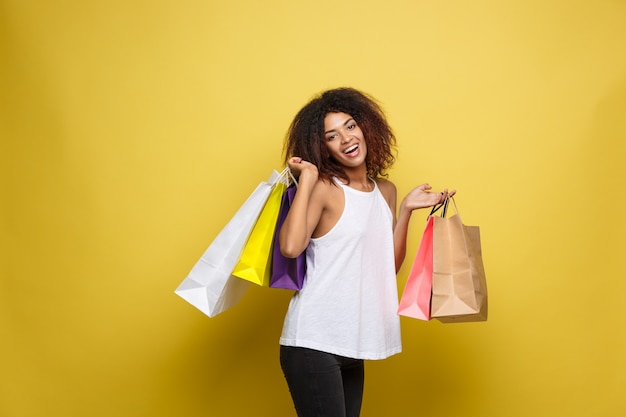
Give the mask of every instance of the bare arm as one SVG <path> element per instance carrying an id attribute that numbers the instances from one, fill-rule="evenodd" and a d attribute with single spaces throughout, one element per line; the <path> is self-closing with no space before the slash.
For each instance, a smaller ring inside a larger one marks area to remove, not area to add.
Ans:
<path id="1" fill-rule="evenodd" d="M 378 182 L 379 188 L 388 204 L 393 215 L 393 230 L 394 252 L 396 271 L 397 273 L 404 259 L 406 250 L 406 239 L 408 227 L 408 219 L 405 212 L 400 214 L 402 215 L 398 218 L 396 214 L 397 189 L 393 183 L 389 181 L 379 179 Z M 410 212 L 408 216 L 410 217 Z"/>
<path id="2" fill-rule="evenodd" d="M 314 197 L 316 187 L 318 183 L 318 172 L 316 167 L 312 164 L 297 157 L 293 157 L 288 162 L 289 167 L 296 176 L 299 176 L 298 188 L 291 207 L 281 228 L 279 236 L 279 241 L 281 253 L 285 256 L 290 258 L 294 258 L 304 251 L 308 245 L 312 235 L 319 221 L 323 207 L 319 198 Z"/>
<path id="3" fill-rule="evenodd" d="M 402 201 L 400 205 L 398 216 L 395 222 L 393 231 L 396 272 L 398 272 L 406 256 L 406 245 L 408 229 L 411 215 L 414 210 L 433 206 L 442 202 L 449 196 L 455 195 L 455 191 L 448 193 L 447 189 L 442 193 L 432 193 L 428 191 L 433 187 L 427 184 L 423 184 L 410 191 Z"/>

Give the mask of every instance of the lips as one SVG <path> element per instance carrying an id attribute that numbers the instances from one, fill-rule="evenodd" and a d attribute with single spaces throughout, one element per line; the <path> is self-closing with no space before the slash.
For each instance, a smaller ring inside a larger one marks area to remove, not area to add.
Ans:
<path id="1" fill-rule="evenodd" d="M 344 154 L 351 154 L 358 150 L 359 146 L 360 145 L 356 144 L 352 146 L 351 146 L 345 150 L 344 149 Z"/>

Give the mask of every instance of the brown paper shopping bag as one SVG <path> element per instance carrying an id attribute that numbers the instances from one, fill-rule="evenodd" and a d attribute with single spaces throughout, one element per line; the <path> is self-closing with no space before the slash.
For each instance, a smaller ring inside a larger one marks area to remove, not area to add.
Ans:
<path id="1" fill-rule="evenodd" d="M 431 316 L 444 323 L 487 321 L 488 305 L 486 277 L 482 260 L 482 256 L 479 227 L 464 225 L 458 213 L 449 218 L 445 218 L 445 210 L 441 217 L 435 217 L 434 221 L 433 242 L 433 276 Z"/>

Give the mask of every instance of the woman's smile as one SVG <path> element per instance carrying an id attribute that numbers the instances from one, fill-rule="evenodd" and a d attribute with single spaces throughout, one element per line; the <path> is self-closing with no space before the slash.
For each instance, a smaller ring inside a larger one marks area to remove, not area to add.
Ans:
<path id="1" fill-rule="evenodd" d="M 357 156 L 353 154 L 358 154 L 359 149 L 359 145 L 358 144 L 354 144 L 356 145 L 351 146 L 346 150 L 343 152 L 348 155 L 355 156 Z"/>

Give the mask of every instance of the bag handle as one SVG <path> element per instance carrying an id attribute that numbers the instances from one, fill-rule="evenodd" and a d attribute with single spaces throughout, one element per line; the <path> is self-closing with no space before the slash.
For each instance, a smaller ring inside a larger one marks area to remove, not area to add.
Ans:
<path id="1" fill-rule="evenodd" d="M 289 176 L 294 184 L 295 184 L 296 188 L 298 187 L 298 183 L 295 177 L 288 166 L 284 169 L 288 172 Z"/>
<path id="2" fill-rule="evenodd" d="M 287 187 L 291 185 L 292 183 L 296 185 L 297 188 L 298 184 L 296 179 L 291 171 L 289 167 L 285 167 L 280 173 L 277 173 L 277 176 L 273 183 L 277 183 L 280 182 L 286 185 Z"/>
<path id="3" fill-rule="evenodd" d="M 456 205 L 456 203 L 453 196 L 451 197 L 445 197 L 447 198 L 443 202 L 438 205 L 433 206 L 433 207 L 428 217 L 429 218 L 435 213 L 443 207 L 443 211 L 442 212 L 441 217 L 445 218 L 447 214 L 448 205 L 450 200 L 452 200 L 455 210 L 458 214 L 458 209 Z"/>
<path id="4" fill-rule="evenodd" d="M 431 211 L 429 215 L 428 214 L 427 219 L 429 218 L 444 206 L 445 202 L 444 200 L 444 202 L 437 205 L 437 204 L 433 206 Z"/>

